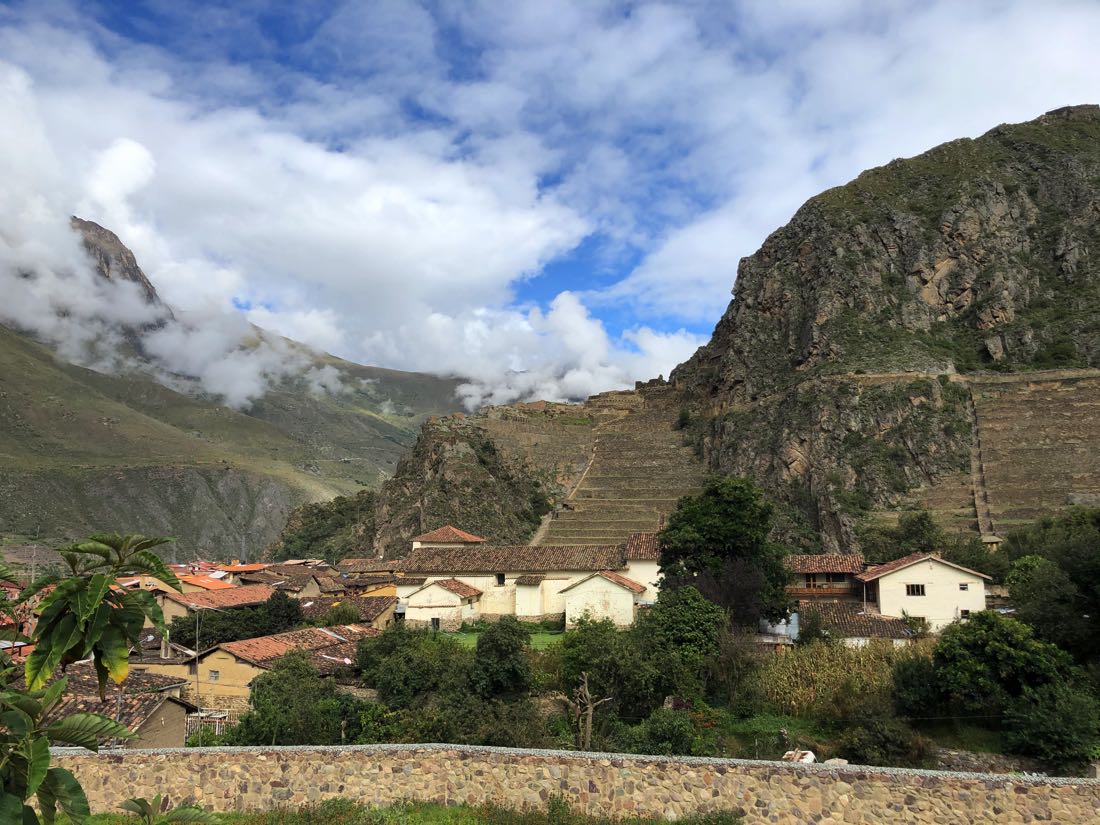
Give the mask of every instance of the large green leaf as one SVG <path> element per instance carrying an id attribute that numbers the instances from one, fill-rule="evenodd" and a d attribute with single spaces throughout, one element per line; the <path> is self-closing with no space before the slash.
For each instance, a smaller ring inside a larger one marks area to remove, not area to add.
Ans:
<path id="1" fill-rule="evenodd" d="M 25 643 L 30 641 L 29 637 L 17 631 L 16 629 L 8 627 L 0 627 L 0 640 L 12 641 Z"/>
<path id="2" fill-rule="evenodd" d="M 116 608 L 112 602 L 103 602 L 99 606 L 91 620 L 84 627 L 84 642 L 80 658 L 85 658 L 89 655 L 109 624 L 111 614 Z"/>
<path id="3" fill-rule="evenodd" d="M 45 778 L 50 764 L 49 739 L 40 736 L 30 740 L 29 745 L 22 750 L 26 761 L 26 791 L 27 796 L 34 794 Z"/>
<path id="4" fill-rule="evenodd" d="M 85 622 L 92 616 L 109 590 L 112 581 L 111 577 L 101 573 L 97 573 L 92 576 L 84 589 L 78 592 L 75 599 L 75 608 L 80 621 Z"/>
<path id="5" fill-rule="evenodd" d="M 17 603 L 23 603 L 38 593 L 45 588 L 60 581 L 60 577 L 55 574 L 47 574 L 35 580 L 26 586 L 18 595 L 16 599 Z"/>
<path id="6" fill-rule="evenodd" d="M 38 639 L 34 650 L 27 659 L 25 670 L 28 689 L 35 690 L 43 686 L 62 661 L 67 650 L 81 641 L 82 633 L 75 616 L 71 614 L 64 614 L 48 633 Z"/>
<path id="7" fill-rule="evenodd" d="M 111 562 L 116 553 L 108 542 L 97 540 L 101 537 L 94 536 L 88 541 L 77 543 L 64 548 L 65 552 L 76 555 L 91 555 L 101 559 L 106 562 Z"/>
<path id="8" fill-rule="evenodd" d="M 0 822 L 9 823 L 17 823 L 21 821 L 22 815 L 23 801 L 18 797 L 6 792 L 0 790 Z"/>
<path id="9" fill-rule="evenodd" d="M 136 569 L 155 576 L 168 585 L 178 591 L 182 589 L 180 583 L 176 576 L 160 557 L 147 550 L 138 551 L 129 559 L 129 563 Z"/>
<path id="10" fill-rule="evenodd" d="M 99 742 L 104 739 L 117 738 L 132 738 L 135 734 L 121 723 L 99 714 L 85 713 L 76 713 L 48 726 L 44 731 L 50 740 L 72 744 L 94 751 L 98 751 Z"/>
<path id="11" fill-rule="evenodd" d="M 164 632 L 163 614 L 152 593 L 142 590 L 129 591 L 123 596 L 122 601 L 125 606 L 128 632 L 132 629 L 134 634 L 129 637 L 134 640 L 144 626 L 145 618 L 149 617 L 161 632 Z M 141 617 L 137 618 L 135 611 L 140 611 Z"/>
<path id="12" fill-rule="evenodd" d="M 79 783 L 69 771 L 61 768 L 51 768 L 38 791 L 38 797 L 43 813 L 43 818 L 48 825 L 55 821 L 56 810 L 60 808 L 69 818 L 73 825 L 82 825 L 90 814 L 88 801 Z"/>
<path id="13" fill-rule="evenodd" d="M 101 663 L 112 680 L 120 684 L 128 674 L 129 645 L 121 630 L 112 623 L 104 631 L 97 646 L 97 655 L 96 660 Z"/>
<path id="14" fill-rule="evenodd" d="M 37 714 L 28 714 L 24 709 L 14 706 L 10 709 L 0 713 L 0 725 L 2 725 L 12 732 L 16 737 L 21 737 L 25 736 L 34 729 L 35 725 L 34 716 Z"/>

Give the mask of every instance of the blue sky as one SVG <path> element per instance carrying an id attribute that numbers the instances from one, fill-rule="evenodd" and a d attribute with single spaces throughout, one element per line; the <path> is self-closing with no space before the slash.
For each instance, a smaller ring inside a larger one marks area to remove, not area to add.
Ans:
<path id="1" fill-rule="evenodd" d="M 1053 0 L 1042 3 L 1007 0 L 684 2 L 330 0 L 306 3 L 247 0 L 202 3 L 37 1 L 0 4 L 0 86 L 21 118 L 0 148 L 24 164 L 7 208 L 24 210 L 33 199 L 104 223 L 132 247 L 163 296 L 186 313 L 244 313 L 249 321 L 353 360 L 470 377 L 469 404 L 529 397 L 575 398 L 667 372 L 706 340 L 729 300 L 739 258 L 750 254 L 810 196 L 872 166 L 1060 106 L 1100 99 L 1100 62 L 1089 34 L 1100 29 L 1100 3 Z"/>

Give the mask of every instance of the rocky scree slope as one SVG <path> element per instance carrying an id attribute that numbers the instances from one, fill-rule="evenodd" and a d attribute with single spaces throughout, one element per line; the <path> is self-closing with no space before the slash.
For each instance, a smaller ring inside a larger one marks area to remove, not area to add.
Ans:
<path id="1" fill-rule="evenodd" d="M 173 390 L 156 381 L 143 368 L 138 330 L 122 330 L 126 355 L 135 367 L 123 374 L 107 375 L 65 362 L 27 332 L 0 326 L 0 529 L 0 544 L 34 540 L 52 544 L 102 529 L 174 535 L 180 539 L 172 554 L 255 557 L 278 535 L 292 506 L 376 486 L 393 471 L 427 416 L 457 409 L 456 380 L 356 365 L 289 341 L 317 366 L 333 366 L 348 391 L 334 395 L 314 394 L 303 379 L 287 380 L 275 386 L 247 411 L 233 410 L 202 394 L 196 382 L 185 375 L 172 376 Z M 73 220 L 101 277 L 134 281 L 167 320 L 175 319 L 132 254 L 115 234 L 93 222 Z"/>
<path id="2" fill-rule="evenodd" d="M 982 434 L 983 406 L 992 394 L 974 390 L 982 376 L 1010 383 L 1041 368 L 1067 370 L 1047 378 L 1076 385 L 1100 357 L 1100 107 L 1083 106 L 1055 111 L 1027 123 L 997 127 L 978 139 L 953 141 L 912 159 L 898 160 L 811 199 L 753 255 L 741 261 L 733 299 L 709 343 L 671 375 L 699 413 L 695 435 L 709 466 L 723 473 L 752 474 L 806 519 L 801 544 L 817 537 L 826 549 L 858 547 L 859 522 L 870 513 L 931 502 L 942 520 L 977 527 L 973 499 L 981 482 L 970 473 L 973 446 L 979 471 L 988 452 L 1003 458 L 1025 448 L 1036 435 L 1025 425 Z M 1081 466 L 1044 466 L 1035 470 L 1095 487 L 1095 478 Z M 1007 514 L 1025 510 L 1027 490 L 989 489 Z M 1079 427 L 1069 437 L 1100 447 L 1100 430 Z M 1045 506 L 1073 504 L 1073 483 L 1060 483 L 1064 498 Z M 1080 401 L 1094 409 L 1092 396 Z"/>

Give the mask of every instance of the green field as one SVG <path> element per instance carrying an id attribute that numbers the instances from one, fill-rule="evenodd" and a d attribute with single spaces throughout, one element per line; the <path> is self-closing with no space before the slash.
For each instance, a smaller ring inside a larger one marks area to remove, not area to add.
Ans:
<path id="1" fill-rule="evenodd" d="M 559 643 L 565 634 L 561 631 L 536 631 L 531 633 L 531 647 L 536 650 L 542 650 Z M 444 634 L 453 637 L 465 646 L 471 648 L 475 647 L 480 633 L 472 631 L 460 631 Z"/>

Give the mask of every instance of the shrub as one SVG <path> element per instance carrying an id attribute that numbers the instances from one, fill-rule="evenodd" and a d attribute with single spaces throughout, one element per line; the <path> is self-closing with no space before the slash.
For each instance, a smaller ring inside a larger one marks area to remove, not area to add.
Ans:
<path id="1" fill-rule="evenodd" d="M 532 682 L 532 671 L 528 656 L 530 641 L 530 630 L 513 616 L 504 616 L 486 630 L 478 637 L 474 659 L 471 669 L 471 684 L 474 690 L 483 697 L 513 696 L 525 693 L 530 689 Z"/>
<path id="2" fill-rule="evenodd" d="M 1056 769 L 1071 769 L 1080 767 L 1093 756 L 1100 741 L 1100 708 L 1095 698 L 1085 690 L 1065 684 L 1050 684 L 1034 689 L 1029 689 L 1008 705 L 1005 721 L 1005 740 L 1013 752 L 1038 758 Z"/>
<path id="3" fill-rule="evenodd" d="M 943 695 L 937 680 L 935 669 L 931 658 L 923 656 L 897 660 L 892 668 L 893 690 L 895 709 L 900 715 L 908 717 L 928 717 L 938 715 L 943 703 Z"/>
<path id="4" fill-rule="evenodd" d="M 886 718 L 872 718 L 846 731 L 838 742 L 838 752 L 844 758 L 858 764 L 903 767 L 926 767 L 931 764 L 934 750 L 930 741 L 918 734 L 899 720 Z"/>

